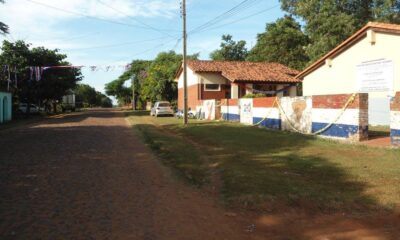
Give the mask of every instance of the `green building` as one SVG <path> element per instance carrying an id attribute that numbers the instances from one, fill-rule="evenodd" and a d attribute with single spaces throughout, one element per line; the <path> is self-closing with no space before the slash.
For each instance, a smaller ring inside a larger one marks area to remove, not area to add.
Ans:
<path id="1" fill-rule="evenodd" d="M 12 97 L 11 93 L 4 92 L 0 92 L 0 124 L 9 121 L 11 121 L 12 117 Z"/>

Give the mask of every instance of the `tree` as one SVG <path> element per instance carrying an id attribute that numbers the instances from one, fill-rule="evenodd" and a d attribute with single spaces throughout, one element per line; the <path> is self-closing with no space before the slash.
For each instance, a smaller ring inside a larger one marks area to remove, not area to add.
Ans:
<path id="1" fill-rule="evenodd" d="M 102 93 L 97 91 L 92 87 L 86 84 L 78 84 L 74 90 L 75 95 L 76 97 L 76 101 L 80 108 L 81 107 L 103 107 L 107 108 L 112 107 L 112 100 L 108 97 Z"/>
<path id="2" fill-rule="evenodd" d="M 125 105 L 130 103 L 132 98 L 132 89 L 129 87 L 124 86 L 127 79 L 121 78 L 119 78 L 111 82 L 106 84 L 105 87 L 106 94 L 110 96 L 114 96 L 117 100 L 120 106 L 121 105 Z"/>
<path id="3" fill-rule="evenodd" d="M 278 19 L 275 23 L 267 24 L 265 33 L 258 34 L 256 45 L 254 47 L 249 53 L 247 60 L 261 62 L 259 61 L 273 62 L 277 62 L 288 66 L 295 69 L 301 70 L 309 60 L 308 56 L 306 55 L 305 48 L 308 45 L 309 41 L 308 37 L 302 32 L 300 24 L 295 21 L 291 16 L 285 16 L 285 17 Z"/>
<path id="4" fill-rule="evenodd" d="M 246 42 L 242 40 L 237 42 L 233 41 L 231 35 L 223 35 L 222 38 L 222 42 L 220 46 L 220 49 L 214 51 L 210 54 L 210 58 L 213 60 L 228 61 L 243 61 L 246 59 L 248 52 L 245 46 L 246 46 Z"/>
<path id="5" fill-rule="evenodd" d="M 77 83 L 83 78 L 79 69 L 70 68 L 56 69 L 48 69 L 43 71 L 42 78 L 38 81 L 31 79 L 29 67 L 32 66 L 60 66 L 71 65 L 64 60 L 68 57 L 66 55 L 58 53 L 58 50 L 51 50 L 41 47 L 30 49 L 30 44 L 28 44 L 23 41 L 17 41 L 13 43 L 7 41 L 3 41 L 2 52 L 0 55 L 0 65 L 6 65 L 10 66 L 12 71 L 17 70 L 18 82 L 18 86 L 12 84 L 10 89 L 18 102 L 23 102 L 30 103 L 34 102 L 39 104 L 52 102 L 55 110 L 57 104 L 67 92 L 69 90 L 74 88 Z M 7 82 L 2 82 L 2 88 L 5 88 Z M 3 74 L 0 78 L 7 79 L 8 77 Z M 14 75 L 13 73 L 10 78 L 15 82 Z"/>
<path id="6" fill-rule="evenodd" d="M 141 96 L 143 100 L 149 101 L 153 102 L 161 100 L 172 101 L 170 102 L 176 101 L 178 93 L 177 84 L 174 80 L 177 71 L 182 63 L 182 55 L 176 54 L 173 50 L 168 52 L 160 52 L 157 56 L 152 62 L 148 70 L 146 79 L 143 83 L 141 87 Z M 187 57 L 189 59 L 197 59 L 200 54 L 196 54 Z"/>
<path id="7" fill-rule="evenodd" d="M 81 107 L 89 107 L 94 106 L 97 102 L 97 94 L 95 89 L 90 86 L 86 84 L 78 84 L 74 90 L 74 92 L 76 97 L 76 101 L 80 106 Z"/>
<path id="8" fill-rule="evenodd" d="M 9 29 L 9 28 L 5 23 L 1 22 L 0 23 L 0 34 L 1 34 L 3 35 L 8 33 Z M 0 0 L 0 3 L 3 3 L 4 5 L 4 0 Z"/>
<path id="9" fill-rule="evenodd" d="M 311 61 L 314 61 L 332 49 L 364 25 L 369 21 L 378 21 L 396 23 L 400 23 L 400 1 L 386 0 L 322 0 L 280 0 L 282 4 L 282 9 L 293 15 L 302 19 L 305 23 L 305 33 L 310 37 L 310 45 L 305 49 Z"/>

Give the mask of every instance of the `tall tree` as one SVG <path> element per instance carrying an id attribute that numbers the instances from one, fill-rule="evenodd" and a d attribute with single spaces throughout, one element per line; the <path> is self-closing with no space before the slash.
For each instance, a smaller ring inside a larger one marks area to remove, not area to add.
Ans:
<path id="1" fill-rule="evenodd" d="M 400 1 L 396 0 L 280 0 L 282 4 L 282 9 L 293 15 L 302 19 L 305 23 L 305 33 L 309 36 L 311 43 L 306 50 L 308 55 L 312 61 L 320 57 L 329 51 L 352 34 L 358 29 L 369 21 L 379 21 L 395 23 L 400 23 Z"/>
<path id="2" fill-rule="evenodd" d="M 182 62 L 182 55 L 176 54 L 173 50 L 168 52 L 163 52 L 159 53 L 157 57 L 153 60 L 148 70 L 146 79 L 143 83 L 141 87 L 141 96 L 147 101 L 155 102 L 159 100 L 176 101 L 177 97 L 177 83 L 174 81 L 175 75 Z M 199 55 L 195 54 L 187 57 L 190 59 L 197 59 Z"/>
<path id="3" fill-rule="evenodd" d="M 117 100 L 120 106 L 121 105 L 126 105 L 130 103 L 132 98 L 132 89 L 129 87 L 125 86 L 125 84 L 128 80 L 129 79 L 119 78 L 105 85 L 105 90 L 106 94 L 110 96 L 114 96 Z"/>
<path id="4" fill-rule="evenodd" d="M 9 65 L 11 71 L 17 71 L 17 75 L 18 85 L 11 84 L 11 90 L 19 102 L 33 102 L 37 103 L 50 102 L 58 103 L 67 92 L 67 91 L 74 88 L 75 86 L 82 78 L 80 70 L 76 69 L 49 69 L 44 71 L 40 81 L 32 80 L 29 69 L 30 66 L 50 66 L 71 65 L 64 60 L 68 57 L 67 56 L 58 52 L 58 50 L 51 50 L 41 47 L 30 49 L 30 44 L 28 44 L 23 41 L 17 41 L 13 43 L 4 40 L 1 48 L 2 52 L 0 55 L 0 65 Z M 7 81 L 1 81 L 2 85 L 0 87 L 5 88 Z M 9 77 L 2 74 L 0 74 L 0 78 L 6 79 Z M 15 84 L 14 74 L 11 74 L 11 79 Z"/>
<path id="5" fill-rule="evenodd" d="M 308 37 L 302 32 L 300 24 L 295 21 L 291 16 L 286 16 L 279 19 L 274 23 L 266 24 L 266 32 L 259 34 L 258 33 L 257 42 L 253 49 L 249 53 L 247 60 L 261 62 L 259 61 L 273 62 L 277 62 L 299 70 L 303 68 L 309 60 L 308 56 L 306 55 L 305 48 L 308 45 L 309 41 Z"/>
<path id="6" fill-rule="evenodd" d="M 210 54 L 210 58 L 213 60 L 226 61 L 244 61 L 248 55 L 248 51 L 246 47 L 246 41 L 241 40 L 237 42 L 233 40 L 231 35 L 223 35 L 222 38 L 222 42 L 220 46 L 220 49 L 218 49 L 214 51 Z"/>
<path id="7" fill-rule="evenodd" d="M 6 23 L 0 22 L 0 34 L 4 34 L 3 35 L 8 33 L 9 29 L 8 25 L 4 24 Z M 4 4 L 5 1 L 4 0 L 0 0 L 0 3 Z"/>

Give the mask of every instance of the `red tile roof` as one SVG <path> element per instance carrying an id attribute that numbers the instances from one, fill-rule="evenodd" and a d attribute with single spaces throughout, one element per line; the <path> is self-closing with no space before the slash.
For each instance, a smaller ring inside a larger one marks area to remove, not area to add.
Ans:
<path id="1" fill-rule="evenodd" d="M 302 82 L 294 77 L 300 72 L 280 64 L 276 63 L 254 62 L 225 61 L 211 61 L 189 60 L 188 63 L 188 67 L 192 70 L 197 73 L 206 73 L 204 72 L 213 73 L 220 73 L 224 77 L 233 82 L 262 82 L 285 83 L 297 83 Z M 177 77 L 182 73 L 182 67 L 178 72 Z"/>
<path id="2" fill-rule="evenodd" d="M 377 32 L 386 33 L 396 34 L 400 34 L 400 25 L 394 24 L 383 23 L 375 22 L 370 22 L 335 48 L 328 53 L 317 61 L 312 64 L 295 77 L 299 79 L 302 79 L 309 74 L 324 64 L 326 59 L 335 57 L 344 51 L 363 38 L 367 36 L 367 30 L 371 29 Z"/>

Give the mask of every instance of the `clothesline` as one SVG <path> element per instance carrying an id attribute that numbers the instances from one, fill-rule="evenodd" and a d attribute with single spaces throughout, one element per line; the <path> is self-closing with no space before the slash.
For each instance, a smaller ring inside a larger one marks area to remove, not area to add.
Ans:
<path id="1" fill-rule="evenodd" d="M 113 71 L 117 69 L 121 69 L 121 68 L 127 71 L 131 68 L 132 64 L 127 64 L 125 65 L 87 65 L 89 66 L 83 65 L 75 66 L 71 65 L 57 66 L 30 66 L 26 68 L 30 71 L 29 72 L 30 81 L 41 81 L 42 77 L 46 70 L 55 69 L 78 69 L 89 68 L 92 72 L 103 71 L 110 72 L 108 71 Z M 3 65 L 3 72 L 6 74 L 8 83 L 8 91 L 10 86 L 11 80 L 11 73 L 13 72 L 15 76 L 14 75 L 15 81 L 14 79 L 16 88 L 17 86 L 17 72 L 20 72 L 19 71 L 16 67 L 12 67 L 8 65 Z"/>

